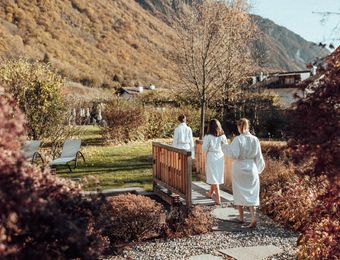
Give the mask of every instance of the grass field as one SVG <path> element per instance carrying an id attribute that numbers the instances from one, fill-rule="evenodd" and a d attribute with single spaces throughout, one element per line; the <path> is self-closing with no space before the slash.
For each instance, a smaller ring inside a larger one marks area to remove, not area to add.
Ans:
<path id="1" fill-rule="evenodd" d="M 57 175 L 67 178 L 71 178 L 76 180 L 80 180 L 85 184 L 84 189 L 90 190 L 98 188 L 106 189 L 110 188 L 127 187 L 131 186 L 138 187 L 142 187 L 148 190 L 151 189 L 152 171 L 152 163 L 151 156 L 152 146 L 151 141 L 146 141 L 142 143 L 134 143 L 117 146 L 105 143 L 100 134 L 100 128 L 93 126 L 82 127 L 82 133 L 78 136 L 82 141 L 82 151 L 86 160 L 85 164 L 80 160 L 77 168 L 70 173 L 67 167 L 57 167 Z"/>
<path id="2" fill-rule="evenodd" d="M 62 177 L 69 178 L 83 182 L 85 190 L 94 190 L 98 188 L 102 189 L 132 187 L 141 187 L 147 190 L 151 190 L 152 186 L 152 141 L 148 141 L 137 143 L 132 143 L 120 145 L 114 145 L 106 143 L 100 133 L 100 128 L 96 126 L 81 126 L 80 133 L 76 138 L 82 139 L 82 151 L 86 160 L 85 164 L 80 158 L 78 167 L 70 172 L 67 167 L 57 167 L 57 174 Z M 263 149 L 263 153 L 279 159 L 287 142 L 269 141 L 261 141 L 261 145 Z M 169 140 L 162 139 L 162 142 L 169 142 Z"/>

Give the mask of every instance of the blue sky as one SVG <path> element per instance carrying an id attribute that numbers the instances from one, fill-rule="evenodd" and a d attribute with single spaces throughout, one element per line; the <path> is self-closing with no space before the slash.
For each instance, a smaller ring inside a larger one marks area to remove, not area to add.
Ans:
<path id="1" fill-rule="evenodd" d="M 307 40 L 315 42 L 323 42 L 328 43 L 332 42 L 339 46 L 340 44 L 340 15 L 331 15 L 323 22 L 321 22 L 323 15 L 312 13 L 315 12 L 321 12 L 325 11 L 332 12 L 336 12 L 340 13 L 340 0 L 249 0 L 252 6 L 252 8 L 250 12 L 272 20 L 276 23 L 283 26 L 300 35 Z M 338 26 L 337 32 L 333 32 L 333 27 Z"/>

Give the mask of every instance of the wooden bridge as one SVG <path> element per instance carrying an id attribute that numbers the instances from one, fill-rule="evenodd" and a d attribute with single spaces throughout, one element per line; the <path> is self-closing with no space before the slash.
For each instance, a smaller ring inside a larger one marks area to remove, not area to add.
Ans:
<path id="1" fill-rule="evenodd" d="M 210 186 L 201 181 L 206 181 L 205 172 L 205 157 L 202 151 L 202 141 L 197 140 L 196 143 L 195 153 L 196 157 L 193 163 L 191 152 L 190 152 L 157 142 L 153 142 L 152 148 L 153 164 L 153 190 L 157 195 L 170 204 L 182 202 L 188 207 L 190 207 L 194 204 L 214 204 L 214 201 L 205 195 L 206 191 L 209 190 Z M 220 186 L 221 188 L 231 190 L 231 177 L 230 179 L 231 160 L 226 158 L 225 163 L 225 184 Z M 221 199 L 222 203 L 232 201 L 232 195 L 221 190 Z M 195 173 L 197 181 L 193 181 L 193 173 Z"/>

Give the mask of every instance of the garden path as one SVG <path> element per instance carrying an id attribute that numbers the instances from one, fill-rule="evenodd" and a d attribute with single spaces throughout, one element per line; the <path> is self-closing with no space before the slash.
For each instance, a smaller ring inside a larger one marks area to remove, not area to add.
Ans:
<path id="1" fill-rule="evenodd" d="M 296 259 L 295 253 L 298 234 L 289 230 L 278 224 L 260 212 L 258 212 L 258 227 L 254 229 L 242 228 L 240 224 L 231 220 L 237 216 L 237 210 L 233 208 L 232 203 L 233 199 L 231 194 L 224 192 L 221 193 L 222 206 L 215 206 L 213 200 L 206 197 L 205 193 L 209 188 L 208 184 L 193 181 L 192 186 L 193 204 L 200 204 L 211 209 L 212 214 L 215 220 L 215 224 L 212 232 L 205 234 L 182 238 L 170 239 L 159 239 L 139 244 L 131 248 L 124 251 L 120 257 L 131 259 L 190 259 L 194 260 L 233 259 L 241 260 L 280 259 Z M 250 215 L 247 211 L 245 215 L 246 221 L 250 219 Z M 113 257 L 109 259 L 123 259 L 118 257 Z"/>

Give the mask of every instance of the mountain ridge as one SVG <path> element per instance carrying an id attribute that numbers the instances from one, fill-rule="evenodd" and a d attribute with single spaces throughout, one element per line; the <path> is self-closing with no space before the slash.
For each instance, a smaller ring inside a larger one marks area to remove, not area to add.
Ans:
<path id="1" fill-rule="evenodd" d="M 172 65 L 167 57 L 173 46 L 176 36 L 176 32 L 172 25 L 189 6 L 191 0 L 96 0 L 92 1 L 80 0 L 53 0 L 36 1 L 24 0 L 18 1 L 6 0 L 0 2 L 0 57 L 4 58 L 13 57 L 23 57 L 34 60 L 41 60 L 47 62 L 69 80 L 79 82 L 85 86 L 110 88 L 123 85 L 154 84 L 163 87 L 169 86 L 169 79 L 176 77 L 171 70 Z M 256 18 L 263 33 L 263 38 L 269 58 L 267 62 L 270 66 L 266 69 L 285 70 L 298 70 L 303 69 L 303 62 L 312 57 L 321 55 L 323 51 L 299 40 L 285 41 L 284 36 L 290 37 L 288 32 L 281 28 L 282 32 L 275 36 L 279 32 L 273 23 Z M 297 50 L 300 50 L 300 61 L 296 58 Z"/>

